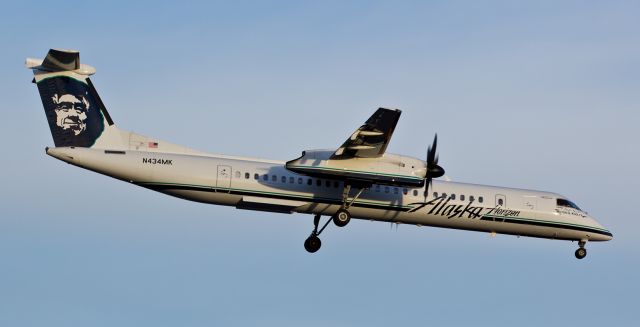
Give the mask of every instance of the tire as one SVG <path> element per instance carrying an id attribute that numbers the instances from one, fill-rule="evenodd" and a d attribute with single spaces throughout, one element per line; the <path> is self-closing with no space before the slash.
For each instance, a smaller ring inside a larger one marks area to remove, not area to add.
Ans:
<path id="1" fill-rule="evenodd" d="M 316 236 L 310 236 L 305 240 L 304 244 L 305 250 L 309 252 L 310 253 L 314 253 L 318 251 L 320 249 L 321 245 L 321 240 Z"/>
<path id="2" fill-rule="evenodd" d="M 587 254 L 587 250 L 584 248 L 580 248 L 575 251 L 575 257 L 578 259 L 583 259 Z"/>
<path id="3" fill-rule="evenodd" d="M 335 225 L 339 227 L 343 227 L 347 225 L 350 221 L 351 217 L 350 213 L 347 210 L 343 209 L 339 209 L 332 218 L 333 221 Z"/>

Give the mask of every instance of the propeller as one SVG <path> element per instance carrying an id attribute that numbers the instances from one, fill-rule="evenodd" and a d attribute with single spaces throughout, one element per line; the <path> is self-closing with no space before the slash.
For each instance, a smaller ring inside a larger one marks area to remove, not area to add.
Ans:
<path id="1" fill-rule="evenodd" d="M 432 183 L 433 178 L 438 178 L 444 175 L 445 171 L 443 168 L 438 165 L 439 158 L 437 154 L 437 134 L 436 134 L 432 145 L 428 149 L 426 162 L 427 164 L 425 178 L 424 203 L 426 201 L 428 194 L 429 187 Z"/>

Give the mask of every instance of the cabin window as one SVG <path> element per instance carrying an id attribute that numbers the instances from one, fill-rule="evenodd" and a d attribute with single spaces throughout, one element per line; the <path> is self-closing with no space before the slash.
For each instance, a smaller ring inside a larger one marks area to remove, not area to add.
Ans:
<path id="1" fill-rule="evenodd" d="M 503 206 L 504 204 L 504 202 L 502 198 L 499 198 L 498 200 L 498 204 L 499 206 Z"/>
<path id="2" fill-rule="evenodd" d="M 442 193 L 442 198 L 446 199 L 447 198 L 447 194 L 446 193 Z"/>
<path id="3" fill-rule="evenodd" d="M 298 180 L 298 184 L 303 184 L 303 178 L 299 177 Z"/>
<path id="4" fill-rule="evenodd" d="M 380 192 L 381 188 L 380 185 L 376 185 L 375 190 L 376 192 Z"/>
<path id="5" fill-rule="evenodd" d="M 284 183 L 286 183 L 287 179 L 286 176 L 282 176 L 281 178 L 281 182 Z"/>
<path id="6" fill-rule="evenodd" d="M 463 201 L 465 200 L 465 195 L 460 195 L 460 200 Z"/>
<path id="7" fill-rule="evenodd" d="M 338 181 L 334 181 L 333 184 L 334 188 L 338 188 L 339 186 L 339 182 Z"/>
<path id="8" fill-rule="evenodd" d="M 483 203 L 483 197 L 481 196 L 480 195 L 478 199 L 479 203 Z"/>
<path id="9" fill-rule="evenodd" d="M 316 181 L 316 186 L 320 187 L 321 185 L 322 187 L 322 180 L 318 179 Z"/>
<path id="10" fill-rule="evenodd" d="M 579 210 L 581 210 L 576 204 L 571 201 L 564 199 L 558 198 L 557 201 L 557 206 L 567 207 Z"/>
<path id="11" fill-rule="evenodd" d="M 235 178 L 240 178 L 241 176 L 241 172 L 240 171 L 236 171 L 235 174 Z"/>
<path id="12" fill-rule="evenodd" d="M 408 189 L 407 188 L 403 188 L 403 194 L 406 195 L 408 194 Z"/>
<path id="13" fill-rule="evenodd" d="M 455 194 L 451 194 L 450 198 L 452 199 L 450 200 L 455 200 L 456 199 L 456 195 Z"/>
<path id="14" fill-rule="evenodd" d="M 475 200 L 474 196 L 472 195 L 469 196 L 469 201 L 472 202 Z"/>
<path id="15" fill-rule="evenodd" d="M 264 181 L 268 181 L 269 178 L 267 174 L 265 174 L 264 176 L 263 174 L 263 179 Z"/>
<path id="16" fill-rule="evenodd" d="M 272 175 L 272 182 L 276 182 L 277 180 L 277 176 L 276 175 Z"/>
<path id="17" fill-rule="evenodd" d="M 258 173 L 254 173 L 254 179 L 257 180 L 259 179 L 259 174 Z"/>
<path id="18" fill-rule="evenodd" d="M 387 186 L 385 186 L 385 193 L 389 193 L 390 192 L 390 188 Z"/>
<path id="19" fill-rule="evenodd" d="M 434 192 L 433 194 L 434 198 L 438 198 L 438 192 Z"/>
<path id="20" fill-rule="evenodd" d="M 398 188 L 396 187 L 392 188 L 394 189 L 394 194 L 398 194 Z"/>
<path id="21" fill-rule="evenodd" d="M 331 181 L 330 180 L 326 180 L 325 185 L 327 187 L 331 187 Z"/>
<path id="22" fill-rule="evenodd" d="M 250 177 L 250 173 L 246 172 L 245 173 L 245 179 L 249 179 Z"/>
<path id="23" fill-rule="evenodd" d="M 295 182 L 295 178 L 293 177 L 289 177 L 289 183 L 294 184 Z"/>
<path id="24" fill-rule="evenodd" d="M 307 181 L 307 185 L 311 186 L 313 183 L 311 178 L 308 178 Z"/>
<path id="25" fill-rule="evenodd" d="M 416 196 L 418 196 L 418 190 L 414 189 L 413 191 L 413 195 Z"/>

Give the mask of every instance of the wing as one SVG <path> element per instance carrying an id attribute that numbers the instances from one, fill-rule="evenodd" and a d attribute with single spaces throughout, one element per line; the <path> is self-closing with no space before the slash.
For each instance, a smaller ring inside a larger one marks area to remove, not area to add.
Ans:
<path id="1" fill-rule="evenodd" d="M 347 159 L 356 157 L 365 158 L 373 158 L 382 156 L 384 153 L 390 140 L 400 116 L 401 111 L 397 109 L 393 109 L 379 108 L 375 113 L 344 142 L 341 147 L 336 150 L 331 157 L 331 159 Z"/>

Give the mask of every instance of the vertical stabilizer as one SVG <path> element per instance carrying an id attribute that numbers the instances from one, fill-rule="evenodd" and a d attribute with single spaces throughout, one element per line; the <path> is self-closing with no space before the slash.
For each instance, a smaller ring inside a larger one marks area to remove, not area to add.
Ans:
<path id="1" fill-rule="evenodd" d="M 95 73 L 95 68 L 80 63 L 78 51 L 51 49 L 44 60 L 27 58 L 26 66 L 34 71 L 34 81 L 37 85 L 54 142 L 56 147 L 74 146 L 81 147 L 92 147 L 103 135 L 105 131 L 113 122 L 91 82 L 89 76 Z"/>

